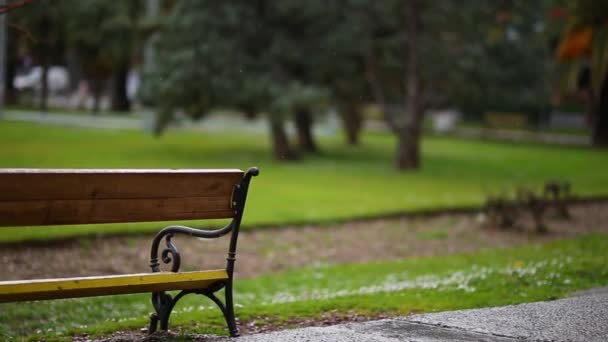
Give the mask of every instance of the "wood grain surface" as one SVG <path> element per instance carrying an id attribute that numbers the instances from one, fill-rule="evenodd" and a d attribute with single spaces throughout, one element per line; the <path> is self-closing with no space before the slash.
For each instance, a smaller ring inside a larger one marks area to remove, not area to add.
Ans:
<path id="1" fill-rule="evenodd" d="M 243 178 L 243 171 L 230 169 L 224 170 L 92 170 L 0 169 L 0 226 L 23 226 L 157 221 L 223 218 L 231 218 L 234 214 L 231 203 L 231 198 L 234 187 Z"/>

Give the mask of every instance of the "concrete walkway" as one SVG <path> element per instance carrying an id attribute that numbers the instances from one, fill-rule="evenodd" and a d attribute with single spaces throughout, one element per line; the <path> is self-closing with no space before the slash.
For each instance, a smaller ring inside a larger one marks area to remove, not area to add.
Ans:
<path id="1" fill-rule="evenodd" d="M 10 110 L 3 113 L 0 118 L 12 121 L 30 122 L 42 124 L 73 127 L 121 130 L 142 130 L 151 134 L 154 124 L 154 112 L 140 112 L 135 114 L 122 116 L 116 115 L 101 114 L 97 115 L 68 113 L 59 113 L 55 112 L 42 114 L 38 112 L 21 110 Z M 209 132 L 243 132 L 255 134 L 266 134 L 269 128 L 267 120 L 261 115 L 252 120 L 246 120 L 241 117 L 233 115 L 211 114 L 201 120 L 195 121 L 185 118 L 178 120 L 169 127 L 170 130 L 179 130 Z M 338 123 L 335 119 L 327 119 L 315 125 L 314 134 L 322 136 L 333 135 L 339 130 Z M 288 122 L 286 128 L 291 135 L 295 130 L 292 123 Z"/>
<path id="2" fill-rule="evenodd" d="M 541 302 L 509 306 L 418 315 L 360 323 L 352 323 L 326 327 L 313 327 L 246 336 L 235 339 L 222 339 L 243 342 L 290 341 L 330 341 L 334 342 L 358 341 L 383 342 L 406 341 L 528 341 L 608 341 L 608 290 L 602 289 L 583 293 L 575 297 L 547 302 Z"/>
<path id="3" fill-rule="evenodd" d="M 506 141 L 513 142 L 527 142 L 564 145 L 583 146 L 591 146 L 591 136 L 556 133 L 540 132 L 521 130 L 507 130 L 483 128 L 463 127 L 459 127 L 447 135 L 462 138 L 488 140 Z"/>
<path id="4" fill-rule="evenodd" d="M 42 114 L 38 112 L 31 111 L 11 110 L 3 112 L 2 119 L 13 121 L 32 122 L 42 124 L 62 126 L 88 128 L 115 129 L 143 129 L 144 125 L 142 118 L 125 116 L 123 117 L 104 115 L 96 115 L 98 116 L 63 113 L 48 113 Z"/>
<path id="5" fill-rule="evenodd" d="M 89 128 L 141 130 L 151 133 L 155 114 L 149 112 L 142 112 L 124 116 L 100 114 L 96 116 L 54 112 L 43 114 L 34 111 L 20 110 L 10 110 L 2 112 L 0 119 L 15 121 L 33 122 L 43 124 Z M 539 132 L 460 127 L 446 135 L 460 138 L 520 142 L 524 141 L 529 142 L 581 146 L 587 146 L 591 144 L 590 137 L 585 136 Z M 212 114 L 202 120 L 194 121 L 183 118 L 172 125 L 171 129 L 200 131 L 207 132 L 245 132 L 259 134 L 266 134 L 269 126 L 264 117 L 260 116 L 254 120 L 245 120 L 237 116 Z M 318 121 L 314 127 L 314 133 L 321 136 L 334 135 L 340 131 L 340 124 L 334 115 Z M 383 122 L 368 120 L 365 124 L 365 130 L 384 132 L 389 130 Z M 286 128 L 291 135 L 295 130 L 292 123 L 288 121 Z"/>

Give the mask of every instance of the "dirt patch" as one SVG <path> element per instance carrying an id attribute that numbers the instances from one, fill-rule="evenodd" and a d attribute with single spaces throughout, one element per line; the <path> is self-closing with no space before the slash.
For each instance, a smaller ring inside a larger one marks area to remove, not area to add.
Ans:
<path id="1" fill-rule="evenodd" d="M 573 205 L 571 209 L 572 219 L 568 221 L 555 219 L 549 214 L 546 222 L 549 228 L 549 234 L 535 234 L 531 220 L 525 218 L 517 229 L 505 230 L 493 227 L 485 227 L 481 222 L 484 218 L 479 214 L 460 214 L 440 215 L 432 217 L 383 219 L 322 226 L 286 227 L 278 229 L 262 229 L 250 232 L 242 232 L 239 238 L 236 277 L 241 278 L 314 264 L 355 263 L 452 254 L 489 248 L 513 246 L 555 240 L 592 232 L 608 232 L 608 203 L 601 203 Z M 0 260 L 4 267 L 0 280 L 9 280 L 148 272 L 151 237 L 129 237 L 85 238 L 64 243 L 45 246 L 4 246 L 0 251 Z M 228 244 L 228 237 L 213 241 L 179 236 L 173 239 L 182 254 L 182 270 L 192 270 L 224 267 Z"/>

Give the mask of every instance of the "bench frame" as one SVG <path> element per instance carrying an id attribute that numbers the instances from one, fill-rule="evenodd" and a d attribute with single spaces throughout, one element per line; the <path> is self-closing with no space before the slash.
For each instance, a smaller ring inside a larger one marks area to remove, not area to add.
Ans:
<path id="1" fill-rule="evenodd" d="M 160 259 L 163 263 L 171 265 L 171 272 L 179 272 L 181 261 L 181 256 L 176 246 L 172 241 L 172 237 L 176 234 L 180 234 L 209 239 L 218 238 L 231 233 L 226 266 L 228 277 L 225 281 L 218 281 L 203 289 L 183 290 L 174 296 L 164 292 L 153 292 L 152 297 L 152 303 L 156 311 L 150 317 L 149 333 L 156 331 L 160 322 L 160 330 L 168 330 L 168 324 L 171 313 L 177 302 L 184 296 L 188 294 L 197 294 L 206 296 L 214 302 L 220 309 L 224 316 L 231 336 L 235 337 L 239 335 L 234 312 L 233 293 L 233 275 L 236 258 L 236 252 L 238 236 L 250 182 L 253 176 L 258 176 L 259 170 L 253 167 L 246 172 L 241 182 L 235 186 L 232 198 L 232 204 L 235 214 L 231 222 L 221 229 L 211 230 L 196 229 L 184 226 L 168 226 L 160 231 L 153 240 L 150 257 L 150 266 L 153 272 L 160 272 L 159 251 L 161 242 L 164 238 L 166 247 L 161 252 Z M 225 301 L 223 302 L 214 294 L 221 289 L 225 289 Z"/>

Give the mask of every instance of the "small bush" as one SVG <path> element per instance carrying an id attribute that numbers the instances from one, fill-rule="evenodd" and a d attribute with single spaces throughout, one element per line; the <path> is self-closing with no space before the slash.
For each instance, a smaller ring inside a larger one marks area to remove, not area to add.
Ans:
<path id="1" fill-rule="evenodd" d="M 547 181 L 544 185 L 542 193 L 537 193 L 530 189 L 525 187 L 519 187 L 513 198 L 508 195 L 490 196 L 487 199 L 484 208 L 484 212 L 488 219 L 488 223 L 493 226 L 497 226 L 501 228 L 512 228 L 517 226 L 517 223 L 524 213 L 529 213 L 534 221 L 535 229 L 538 233 L 547 233 L 548 229 L 544 220 L 546 213 L 550 210 L 556 211 L 558 217 L 562 219 L 570 219 L 571 217 L 568 208 L 568 204 L 572 199 L 570 182 Z"/>

